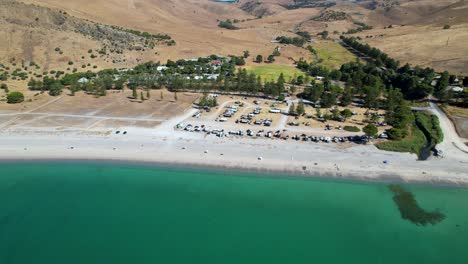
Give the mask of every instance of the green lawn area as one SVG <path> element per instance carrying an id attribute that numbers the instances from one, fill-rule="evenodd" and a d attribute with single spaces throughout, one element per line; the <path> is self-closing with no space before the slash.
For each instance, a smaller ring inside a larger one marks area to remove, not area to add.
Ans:
<path id="1" fill-rule="evenodd" d="M 246 66 L 244 67 L 248 72 L 252 72 L 261 77 L 263 81 L 277 80 L 280 74 L 283 73 L 286 81 L 295 76 L 304 75 L 304 73 L 298 69 L 293 66 L 288 65 L 268 64 L 260 64 L 256 65 Z"/>
<path id="2" fill-rule="evenodd" d="M 320 42 L 311 46 L 317 51 L 319 58 L 323 60 L 321 64 L 330 68 L 339 69 L 341 65 L 356 60 L 356 56 L 347 50 L 338 43 L 331 41 L 327 41 L 323 42 Z"/>

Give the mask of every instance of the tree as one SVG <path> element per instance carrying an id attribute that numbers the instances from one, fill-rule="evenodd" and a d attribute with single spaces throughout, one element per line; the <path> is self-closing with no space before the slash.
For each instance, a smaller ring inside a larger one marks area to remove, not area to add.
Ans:
<path id="1" fill-rule="evenodd" d="M 272 54 L 268 56 L 267 61 L 269 63 L 273 63 L 275 60 L 275 56 Z"/>
<path id="2" fill-rule="evenodd" d="M 284 74 L 282 73 L 280 73 L 280 76 L 278 78 L 276 85 L 277 85 L 278 93 L 282 93 L 283 92 L 285 88 L 284 87 L 285 81 Z"/>
<path id="3" fill-rule="evenodd" d="M 146 97 L 148 99 L 150 99 L 150 90 L 147 90 Z"/>
<path id="4" fill-rule="evenodd" d="M 344 90 L 344 91 L 340 100 L 341 105 L 343 106 L 347 106 L 352 103 L 353 95 L 352 88 L 350 87 L 346 87 Z"/>
<path id="5" fill-rule="evenodd" d="M 328 108 L 336 104 L 336 94 L 332 92 L 325 92 L 327 93 L 323 93 L 321 101 L 321 106 L 325 108 Z"/>
<path id="6" fill-rule="evenodd" d="M 24 101 L 24 97 L 23 93 L 15 91 L 8 93 L 7 98 L 7 103 L 12 104 L 20 103 Z"/>
<path id="7" fill-rule="evenodd" d="M 364 105 L 365 107 L 370 108 L 379 108 L 378 99 L 380 95 L 380 90 L 378 87 L 374 86 L 368 86 L 364 87 L 365 92 Z"/>
<path id="8" fill-rule="evenodd" d="M 303 115 L 305 113 L 305 109 L 303 100 L 300 100 L 297 106 L 297 107 L 296 111 L 299 116 Z"/>
<path id="9" fill-rule="evenodd" d="M 61 94 L 62 92 L 63 86 L 62 84 L 58 82 L 53 82 L 49 87 L 49 95 L 53 96 L 57 96 Z"/>
<path id="10" fill-rule="evenodd" d="M 247 50 L 246 49 L 243 53 L 243 56 L 244 58 L 248 58 L 250 56 L 250 52 Z"/>
<path id="11" fill-rule="evenodd" d="M 174 92 L 174 100 L 177 101 L 178 99 L 177 92 Z"/>
<path id="12" fill-rule="evenodd" d="M 163 95 L 163 91 L 161 91 L 160 94 L 160 100 L 163 100 L 164 96 Z"/>
<path id="13" fill-rule="evenodd" d="M 288 113 L 288 114 L 292 116 L 295 116 L 297 114 L 296 111 L 295 104 L 293 103 L 292 102 L 289 108 Z"/>
<path id="14" fill-rule="evenodd" d="M 318 34 L 319 36 L 320 34 L 323 39 L 327 39 L 329 34 L 329 32 L 327 31 L 323 31 L 319 33 Z"/>
<path id="15" fill-rule="evenodd" d="M 373 137 L 377 135 L 378 131 L 377 127 L 373 124 L 369 123 L 371 124 L 366 125 L 363 129 L 363 131 L 367 136 L 371 136 Z"/>
<path id="16" fill-rule="evenodd" d="M 137 99 L 138 95 L 136 89 L 136 87 L 133 87 L 132 90 L 132 97 L 135 99 Z"/>
<path id="17" fill-rule="evenodd" d="M 435 94 L 438 98 L 440 96 L 437 94 L 444 92 L 442 91 L 446 90 L 449 84 L 449 73 L 446 71 L 444 71 L 438 81 L 435 87 Z"/>
<path id="18" fill-rule="evenodd" d="M 341 114 L 341 115 L 345 120 L 351 117 L 352 115 L 352 111 L 349 109 L 345 109 L 339 113 Z"/>
<path id="19" fill-rule="evenodd" d="M 255 61 L 255 62 L 260 63 L 264 62 L 263 61 L 263 56 L 261 55 L 257 55 Z"/>
<path id="20" fill-rule="evenodd" d="M 3 89 L 7 94 L 9 91 L 9 89 L 7 84 L 3 83 L 2 83 L 0 87 L 0 89 Z"/>
<path id="21" fill-rule="evenodd" d="M 144 95 L 142 90 L 140 93 L 140 97 L 141 101 L 144 101 L 145 100 Z"/>
<path id="22" fill-rule="evenodd" d="M 76 92 L 80 90 L 81 88 L 79 83 L 73 83 L 70 87 L 71 96 L 74 96 Z"/>

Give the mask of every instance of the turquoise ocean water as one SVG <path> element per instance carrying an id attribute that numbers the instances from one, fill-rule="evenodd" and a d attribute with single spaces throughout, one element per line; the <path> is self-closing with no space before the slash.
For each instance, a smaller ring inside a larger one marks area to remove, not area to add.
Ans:
<path id="1" fill-rule="evenodd" d="M 0 163 L 0 264 L 85 263 L 218 263 L 373 263 L 448 263 L 468 263 L 468 190 L 423 186 L 406 186 L 416 197 L 421 206 L 428 210 L 439 209 L 448 217 L 438 225 L 421 227 L 402 220 L 386 185 L 327 181 L 300 178 L 263 176 L 246 173 L 134 165 L 101 164 L 72 162 L 49 163 Z"/>

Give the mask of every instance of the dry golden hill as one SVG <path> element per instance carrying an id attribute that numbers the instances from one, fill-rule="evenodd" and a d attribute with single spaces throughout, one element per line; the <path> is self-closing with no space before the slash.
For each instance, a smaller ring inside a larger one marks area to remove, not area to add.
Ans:
<path id="1" fill-rule="evenodd" d="M 126 67 L 142 61 L 154 60 L 164 61 L 168 59 L 189 58 L 217 54 L 222 55 L 239 54 L 248 49 L 252 55 L 259 54 L 266 56 L 277 46 L 270 41 L 280 35 L 294 36 L 294 32 L 302 30 L 307 31 L 314 35 L 325 30 L 330 31 L 330 38 L 338 38 L 341 33 L 360 27 L 357 22 L 372 26 L 373 30 L 365 30 L 354 35 L 379 48 L 403 62 L 433 67 L 441 71 L 447 69 L 456 73 L 468 74 L 467 60 L 468 50 L 463 44 L 468 42 L 468 12 L 466 0 L 374 0 L 354 2 L 340 1 L 334 4 L 329 1 L 299 0 L 241 0 L 235 4 L 219 3 L 209 0 L 78 0 L 73 1 L 53 0 L 20 0 L 24 3 L 50 8 L 43 16 L 46 21 L 65 12 L 77 21 L 88 21 L 158 34 L 168 34 L 177 42 L 176 46 L 158 45 L 153 49 L 135 50 L 121 54 L 119 58 L 111 55 L 89 61 L 87 54 L 88 49 L 96 50 L 103 46 L 101 42 L 71 30 L 62 30 L 49 26 L 41 25 L 36 28 L 28 25 L 19 25 L 14 23 L 15 19 L 24 20 L 23 16 L 33 17 L 26 13 L 15 13 L 3 11 L 0 32 L 0 60 L 5 60 L 13 57 L 31 59 L 52 67 L 63 67 L 70 59 L 82 64 L 100 67 Z M 288 45 L 277 62 L 283 64 L 292 64 L 288 57 L 297 59 L 308 54 L 302 49 Z M 240 30 L 226 30 L 218 27 L 218 22 L 225 19 L 240 20 L 236 25 Z M 52 50 L 60 43 L 63 54 L 59 56 Z M 345 19 L 334 19 L 334 14 L 346 13 Z M 443 25 L 450 25 L 450 29 L 443 30 Z M 5 0 L 1 2 L 10 2 L 14 0 Z"/>

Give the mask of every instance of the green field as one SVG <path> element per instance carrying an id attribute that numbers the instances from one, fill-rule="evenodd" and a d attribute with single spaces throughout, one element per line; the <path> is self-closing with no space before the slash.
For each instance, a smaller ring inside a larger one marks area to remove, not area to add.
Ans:
<path id="1" fill-rule="evenodd" d="M 248 70 L 246 71 L 252 72 L 261 77 L 263 81 L 277 80 L 280 74 L 283 73 L 286 81 L 288 81 L 295 76 L 304 75 L 304 73 L 298 69 L 293 66 L 288 65 L 266 64 L 258 64 L 260 65 L 255 65 L 243 67 Z"/>
<path id="2" fill-rule="evenodd" d="M 311 46 L 316 50 L 318 54 L 318 58 L 324 60 L 319 64 L 335 69 L 340 69 L 341 65 L 356 60 L 356 56 L 347 50 L 338 43 L 330 41 L 325 42 L 320 42 Z"/>

